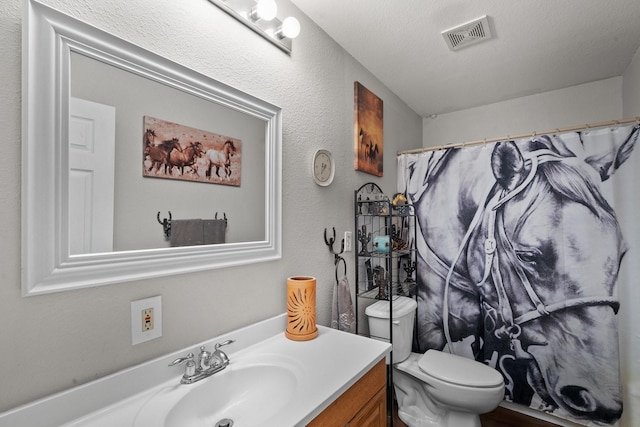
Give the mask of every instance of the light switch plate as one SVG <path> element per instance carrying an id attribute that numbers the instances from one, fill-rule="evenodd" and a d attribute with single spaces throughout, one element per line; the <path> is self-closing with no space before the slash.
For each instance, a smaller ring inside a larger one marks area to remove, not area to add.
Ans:
<path id="1" fill-rule="evenodd" d="M 352 251 L 352 232 L 350 231 L 345 231 L 344 234 L 344 252 L 348 252 Z"/>
<path id="2" fill-rule="evenodd" d="M 132 345 L 134 345 L 154 339 L 162 336 L 162 319 L 161 296 L 157 296 L 138 300 L 131 302 L 131 319 Z"/>

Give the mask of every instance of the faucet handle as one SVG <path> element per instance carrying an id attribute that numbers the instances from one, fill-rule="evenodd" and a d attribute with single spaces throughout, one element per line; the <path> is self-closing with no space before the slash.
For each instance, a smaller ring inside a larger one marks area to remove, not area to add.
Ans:
<path id="1" fill-rule="evenodd" d="M 184 363 L 194 359 L 194 354 L 190 352 L 191 353 L 188 353 L 186 357 L 184 357 L 176 359 L 167 366 L 178 366 L 183 364 Z"/>
<path id="2" fill-rule="evenodd" d="M 227 355 L 227 354 L 220 350 L 220 347 L 231 344 L 231 343 L 236 342 L 233 340 L 227 340 L 223 342 L 215 344 L 215 350 L 213 356 L 217 359 L 219 364 L 223 366 L 227 366 L 229 363 L 229 359 Z"/>
<path id="3" fill-rule="evenodd" d="M 182 365 L 182 364 L 186 363 L 185 367 L 185 371 L 182 378 L 181 383 L 191 383 L 190 378 L 196 374 L 196 365 L 194 359 L 194 354 L 190 352 L 186 357 L 176 359 L 167 366 L 171 366 L 170 367 Z"/>
<path id="4" fill-rule="evenodd" d="M 231 344 L 232 343 L 236 341 L 234 340 L 227 340 L 221 343 L 216 343 L 215 346 L 215 350 L 218 350 L 220 347 Z"/>

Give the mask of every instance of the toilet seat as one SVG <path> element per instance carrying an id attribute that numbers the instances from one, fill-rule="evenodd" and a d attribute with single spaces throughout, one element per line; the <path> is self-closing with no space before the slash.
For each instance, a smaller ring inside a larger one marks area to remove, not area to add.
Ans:
<path id="1" fill-rule="evenodd" d="M 418 359 L 418 366 L 423 373 L 438 380 L 457 385 L 479 388 L 489 388 L 503 385 L 503 377 L 498 371 L 486 365 L 468 358 L 455 355 L 434 350 L 428 350 Z"/>

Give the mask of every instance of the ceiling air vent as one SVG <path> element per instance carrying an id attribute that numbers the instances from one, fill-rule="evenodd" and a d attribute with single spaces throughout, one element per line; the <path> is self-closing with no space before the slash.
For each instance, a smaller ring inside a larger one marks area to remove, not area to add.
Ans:
<path id="1" fill-rule="evenodd" d="M 488 21 L 487 14 L 481 17 L 458 26 L 444 31 L 441 33 L 450 49 L 455 51 L 467 46 L 489 39 L 492 37 Z"/>

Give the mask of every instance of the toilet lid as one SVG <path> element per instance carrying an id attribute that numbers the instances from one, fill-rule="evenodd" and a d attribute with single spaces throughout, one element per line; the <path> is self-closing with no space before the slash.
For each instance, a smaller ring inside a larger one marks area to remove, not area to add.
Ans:
<path id="1" fill-rule="evenodd" d="M 496 370 L 486 365 L 471 359 L 435 350 L 429 350 L 418 360 L 418 366 L 422 371 L 430 376 L 443 381 L 454 384 L 472 387 L 492 387 L 500 385 L 503 381 L 502 375 Z"/>

